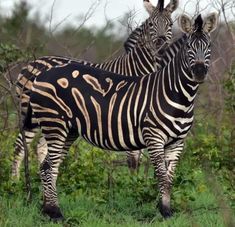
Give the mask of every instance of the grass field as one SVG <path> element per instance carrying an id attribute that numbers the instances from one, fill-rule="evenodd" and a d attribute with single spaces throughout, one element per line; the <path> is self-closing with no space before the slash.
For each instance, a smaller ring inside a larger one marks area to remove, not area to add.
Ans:
<path id="1" fill-rule="evenodd" d="M 90 193 L 81 192 L 74 195 L 65 195 L 65 193 L 60 193 L 60 204 L 66 220 L 64 223 L 53 224 L 47 218 L 40 215 L 40 197 L 35 193 L 32 203 L 27 206 L 23 203 L 24 194 L 20 194 L 0 197 L 0 227 L 11 227 L 64 226 L 79 226 L 90 227 L 116 226 L 139 227 L 149 226 L 190 227 L 190 226 L 197 227 L 232 227 L 232 220 L 226 220 L 226 218 L 231 218 L 232 209 L 227 206 L 223 208 L 223 203 L 221 203 L 206 185 L 205 176 L 202 171 L 198 171 L 196 180 L 200 181 L 200 187 L 189 187 L 190 195 L 194 197 L 194 200 L 186 199 L 180 203 L 180 208 L 175 207 L 174 217 L 164 221 L 156 208 L 155 200 L 151 201 L 136 201 L 135 197 L 128 193 L 130 189 L 121 187 L 109 194 L 107 200 L 99 199 L 99 196 L 94 196 Z M 177 200 L 177 190 L 174 194 L 174 200 Z M 97 188 L 97 193 L 101 190 Z"/>

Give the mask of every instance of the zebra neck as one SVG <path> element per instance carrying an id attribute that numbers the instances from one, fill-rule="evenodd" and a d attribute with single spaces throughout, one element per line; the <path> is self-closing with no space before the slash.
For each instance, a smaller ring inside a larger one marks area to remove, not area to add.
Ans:
<path id="1" fill-rule="evenodd" d="M 149 30 L 147 26 L 148 22 L 148 18 L 142 25 L 138 27 L 130 34 L 128 38 L 124 44 L 124 49 L 125 47 L 126 52 L 128 52 L 135 48 L 136 47 L 141 47 L 145 46 L 146 47 L 150 47 L 152 42 L 151 38 L 149 36 Z"/>
<path id="2" fill-rule="evenodd" d="M 164 67 L 176 57 L 176 56 L 182 48 L 186 37 L 185 35 L 180 38 L 172 43 L 166 48 L 161 49 L 155 57 L 156 60 L 155 61 L 159 68 L 163 68 Z"/>
<path id="3" fill-rule="evenodd" d="M 187 59 L 187 54 L 186 49 L 184 44 L 178 52 L 174 58 L 172 62 L 173 63 L 169 65 L 168 69 L 168 71 L 170 66 L 173 70 L 174 82 L 172 83 L 172 87 L 174 84 L 174 89 L 179 95 L 181 101 L 182 99 L 182 104 L 186 105 L 187 106 L 191 105 L 193 103 L 197 93 L 198 89 L 198 85 L 197 83 L 193 81 L 192 76 L 191 70 Z"/>
<path id="4" fill-rule="evenodd" d="M 154 59 L 152 54 L 149 48 L 145 47 L 136 47 L 130 52 L 130 56 L 127 56 L 128 59 L 129 57 L 129 63 L 130 67 L 137 69 L 135 74 L 138 76 L 144 76 L 149 74 L 155 71 L 156 70 L 155 65 Z"/>
<path id="5" fill-rule="evenodd" d="M 175 64 L 178 72 L 177 77 L 178 75 L 178 79 L 181 84 L 181 85 L 191 96 L 195 98 L 196 95 L 198 90 L 199 84 L 194 81 L 193 78 L 191 70 L 191 67 L 188 60 L 188 53 L 185 45 L 182 45 L 182 47 L 178 53 L 175 59 Z"/>
<path id="6" fill-rule="evenodd" d="M 136 47 L 127 53 L 119 57 L 112 60 L 107 61 L 103 63 L 94 63 L 96 64 L 91 63 L 88 65 L 95 67 L 109 71 L 120 74 L 128 76 L 136 76 L 138 77 L 147 75 L 155 71 L 155 63 L 151 53 L 148 48 L 144 47 L 140 48 L 141 47 Z"/>
<path id="7" fill-rule="evenodd" d="M 177 105 L 181 105 L 185 107 L 185 111 L 193 110 L 194 105 L 194 101 L 197 93 L 198 88 L 198 84 L 191 80 L 192 76 L 189 67 L 188 63 L 186 60 L 186 54 L 185 50 L 184 45 L 181 45 L 179 49 L 165 66 L 161 69 L 157 73 L 153 78 L 155 84 L 154 87 L 154 93 L 151 97 L 164 97 L 164 99 L 169 100 L 174 103 L 177 103 Z M 168 49 L 166 55 L 170 52 L 172 54 L 173 52 Z"/>
<path id="8" fill-rule="evenodd" d="M 183 88 L 190 94 L 190 96 L 194 97 L 198 89 L 198 84 L 194 82 L 192 78 L 191 69 L 189 63 L 187 59 L 188 55 L 185 44 L 186 39 L 186 35 L 183 35 L 183 36 L 174 42 L 167 48 L 166 48 L 162 54 L 162 55 L 158 56 L 156 61 L 159 62 L 159 68 L 162 68 L 167 67 L 168 73 L 169 71 L 171 75 L 171 79 L 170 86 L 172 89 L 174 86 L 176 91 L 181 90 L 176 87 Z"/>
<path id="9" fill-rule="evenodd" d="M 138 42 L 139 42 L 140 39 L 142 34 L 143 34 L 143 25 L 139 26 L 141 27 L 138 27 L 133 31 L 132 32 L 127 39 L 124 44 L 125 51 L 128 53 L 130 51 L 136 47 Z"/>

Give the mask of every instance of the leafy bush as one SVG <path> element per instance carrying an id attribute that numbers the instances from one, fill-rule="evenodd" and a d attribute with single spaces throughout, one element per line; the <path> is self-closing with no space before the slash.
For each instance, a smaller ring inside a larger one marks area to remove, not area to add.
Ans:
<path id="1" fill-rule="evenodd" d="M 14 63 L 19 62 L 19 61 L 24 59 L 24 60 L 29 58 L 30 55 L 25 51 L 19 48 L 13 44 L 0 43 L 0 72 L 4 72 L 6 71 L 8 66 L 12 63 Z"/>
<path id="2" fill-rule="evenodd" d="M 235 112 L 235 66 L 233 67 L 232 67 L 228 74 L 227 78 L 224 82 L 224 87 L 226 92 L 226 96 L 225 100 L 226 106 L 228 111 L 234 114 Z"/>

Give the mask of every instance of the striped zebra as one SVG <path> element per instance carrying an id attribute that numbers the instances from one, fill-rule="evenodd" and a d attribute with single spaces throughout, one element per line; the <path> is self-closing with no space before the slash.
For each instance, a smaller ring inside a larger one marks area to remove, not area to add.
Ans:
<path id="1" fill-rule="evenodd" d="M 68 64 L 61 67 L 55 67 L 48 72 L 44 72 L 34 80 L 27 116 L 24 123 L 25 130 L 31 129 L 35 126 L 31 121 L 32 113 L 39 124 L 48 146 L 48 152 L 40 167 L 44 199 L 43 212 L 55 220 L 63 218 L 59 206 L 56 189 L 56 183 L 59 165 L 62 161 L 62 154 L 77 137 L 81 137 L 93 145 L 104 149 L 122 151 L 147 148 L 158 180 L 160 194 L 159 209 L 161 214 L 166 218 L 172 215 L 170 207 L 170 196 L 175 168 L 183 148 L 185 139 L 192 125 L 194 117 L 194 101 L 200 84 L 205 80 L 210 63 L 211 47 L 210 33 L 217 27 L 217 15 L 214 13 L 209 15 L 203 20 L 200 14 L 193 23 L 187 15 L 182 15 L 179 19 L 179 25 L 184 35 L 179 39 L 166 48 L 159 63 L 163 66 L 160 70 L 142 77 L 126 77 L 102 70 L 75 63 Z"/>
<path id="2" fill-rule="evenodd" d="M 178 0 L 171 0 L 169 4 L 164 8 L 164 0 L 159 0 L 156 7 L 151 4 L 148 0 L 144 0 L 144 5 L 150 16 L 139 28 L 135 29 L 124 44 L 126 50 L 125 54 L 104 63 L 98 64 L 80 61 L 81 63 L 128 76 L 144 76 L 154 71 L 156 67 L 155 53 L 164 46 L 165 43 L 170 41 L 172 34 L 172 24 L 171 15 L 178 5 Z M 77 62 L 79 60 L 64 57 L 46 56 L 47 57 L 42 57 L 30 63 L 27 67 L 23 69 L 18 78 L 17 87 L 17 93 L 20 100 L 22 115 L 24 117 L 26 113 L 33 82 L 35 78 L 40 75 L 42 71 L 48 71 L 54 67 L 62 66 L 65 64 Z M 24 156 L 24 149 L 21 132 L 15 142 L 15 148 L 14 159 L 12 167 L 12 173 L 13 177 L 19 178 L 20 173 L 19 169 Z M 47 146 L 44 138 L 41 137 L 38 145 L 37 152 L 40 164 L 44 158 L 47 151 Z M 137 168 L 138 164 L 139 151 L 127 154 L 129 167 L 134 169 Z M 30 144 L 34 137 L 37 131 L 35 127 L 35 130 L 25 131 L 26 143 Z"/>

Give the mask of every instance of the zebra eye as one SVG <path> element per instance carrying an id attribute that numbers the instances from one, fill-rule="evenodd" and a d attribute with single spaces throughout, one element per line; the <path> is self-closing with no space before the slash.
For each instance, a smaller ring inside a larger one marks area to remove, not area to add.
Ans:
<path id="1" fill-rule="evenodd" d="M 153 23 L 151 22 L 149 22 L 149 26 L 152 27 L 153 27 Z"/>

